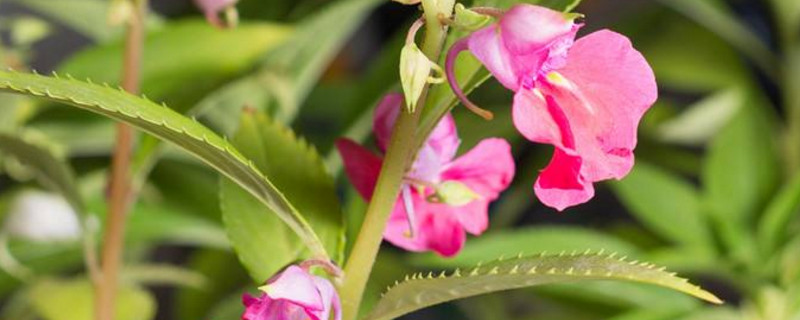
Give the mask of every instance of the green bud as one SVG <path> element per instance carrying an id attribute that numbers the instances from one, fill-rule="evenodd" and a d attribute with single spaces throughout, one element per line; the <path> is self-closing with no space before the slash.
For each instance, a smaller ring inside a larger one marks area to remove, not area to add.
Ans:
<path id="1" fill-rule="evenodd" d="M 459 28 L 464 29 L 470 31 L 474 31 L 479 29 L 491 22 L 491 17 L 487 15 L 481 14 L 466 8 L 460 3 L 456 4 L 455 11 L 454 25 Z"/>
<path id="2" fill-rule="evenodd" d="M 428 59 L 414 43 L 409 43 L 402 48 L 399 67 L 401 83 L 407 108 L 409 112 L 414 112 L 417 101 L 420 97 L 424 88 L 427 83 L 440 83 L 444 81 L 443 76 L 444 72 L 440 67 Z M 441 75 L 438 77 L 430 77 L 432 69 Z"/>
<path id="3" fill-rule="evenodd" d="M 436 188 L 436 193 L 432 195 L 428 198 L 428 201 L 442 203 L 456 207 L 465 205 L 482 197 L 476 193 L 464 184 L 456 181 L 446 181 L 439 184 Z"/>

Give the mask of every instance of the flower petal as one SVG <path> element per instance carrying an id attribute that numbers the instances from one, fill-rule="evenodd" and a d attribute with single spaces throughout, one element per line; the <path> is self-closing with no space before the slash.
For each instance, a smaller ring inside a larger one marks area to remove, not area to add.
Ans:
<path id="1" fill-rule="evenodd" d="M 515 94 L 513 102 L 512 115 L 514 125 L 521 134 L 530 141 L 541 143 L 551 144 L 558 147 L 564 147 L 561 130 L 562 127 L 569 128 L 568 123 L 566 123 L 564 117 L 557 117 L 560 122 L 556 122 L 552 114 L 553 108 L 559 108 L 549 104 L 545 96 L 537 89 L 522 89 Z"/>
<path id="2" fill-rule="evenodd" d="M 202 10 L 208 22 L 215 26 L 219 27 L 223 27 L 223 24 L 220 20 L 218 16 L 221 11 L 228 7 L 232 6 L 238 2 L 238 0 L 195 0 L 196 5 Z"/>
<path id="3" fill-rule="evenodd" d="M 573 32 L 574 23 L 572 19 L 568 19 L 566 15 L 562 12 L 553 10 L 545 7 L 527 4 L 517 4 L 508 10 L 499 21 L 503 40 L 505 45 L 512 54 L 528 54 L 546 48 L 564 36 Z"/>
<path id="4" fill-rule="evenodd" d="M 453 208 L 443 204 L 430 203 L 419 194 L 415 192 L 414 203 L 417 225 L 415 235 L 411 235 L 403 206 L 396 204 L 384 234 L 384 238 L 393 244 L 406 250 L 418 252 L 432 250 L 443 256 L 453 256 L 462 248 L 467 237 L 461 224 L 452 213 Z"/>
<path id="5" fill-rule="evenodd" d="M 371 199 L 380 170 L 383 161 L 377 156 L 351 140 L 345 139 L 338 139 L 335 144 L 343 160 L 345 172 L 357 191 L 366 199 Z"/>
<path id="6" fill-rule="evenodd" d="M 267 296 L 263 294 L 259 299 L 247 293 L 242 295 L 242 302 L 245 307 L 245 309 L 240 319 L 247 320 L 262 320 L 267 318 L 265 314 L 271 302 Z"/>
<path id="7" fill-rule="evenodd" d="M 399 93 L 389 93 L 384 96 L 377 106 L 373 118 L 373 130 L 378 146 L 381 151 L 385 151 L 388 145 L 395 123 L 403 104 L 403 95 Z"/>
<path id="8" fill-rule="evenodd" d="M 333 311 L 335 320 L 341 320 L 341 310 L 339 297 L 334 287 L 329 280 L 318 276 L 312 276 L 315 285 L 323 301 L 325 308 L 319 311 L 315 311 L 311 313 L 316 318 L 311 320 L 329 320 L 331 311 Z"/>
<path id="9" fill-rule="evenodd" d="M 519 79 L 521 75 L 517 75 L 516 61 L 508 51 L 503 42 L 497 25 L 493 24 L 471 34 L 468 41 L 468 46 L 470 51 L 492 74 L 501 84 L 510 90 L 516 91 L 520 86 Z"/>
<path id="10" fill-rule="evenodd" d="M 548 165 L 540 174 L 534 186 L 535 193 L 542 203 L 561 211 L 568 207 L 586 202 L 594 196 L 594 189 L 592 183 L 586 180 L 581 174 L 582 166 L 582 160 L 579 156 L 570 154 L 560 148 L 556 148 L 553 157 Z"/>
<path id="11" fill-rule="evenodd" d="M 443 162 L 448 162 L 454 158 L 460 144 L 460 139 L 459 139 L 454 119 L 451 113 L 447 113 L 440 121 L 428 137 L 426 144 L 431 147 Z"/>
<path id="12" fill-rule="evenodd" d="M 633 150 L 636 144 L 638 123 L 643 115 L 657 99 L 657 88 L 652 70 L 641 54 L 632 47 L 630 41 L 624 36 L 608 30 L 603 30 L 591 34 L 576 41 L 569 53 L 567 64 L 564 68 L 558 71 L 564 78 L 548 76 L 548 84 L 545 94 L 551 94 L 562 108 L 568 119 L 575 135 L 576 149 L 583 159 L 584 168 L 582 172 L 587 180 L 594 181 L 612 178 L 620 179 L 629 172 L 633 164 Z"/>
<path id="13" fill-rule="evenodd" d="M 511 151 L 511 147 L 505 139 L 495 138 L 489 138 L 481 141 L 472 149 L 459 157 L 449 165 L 448 169 L 442 173 L 442 181 L 455 180 L 465 184 L 472 190 L 488 201 L 496 199 L 501 191 L 505 190 L 511 182 L 514 176 L 515 170 L 514 160 Z"/>
<path id="14" fill-rule="evenodd" d="M 296 265 L 291 265 L 268 281 L 266 285 L 261 288 L 266 294 L 270 298 L 274 300 L 284 300 L 311 310 L 322 310 L 325 308 L 320 293 L 315 285 L 313 277 L 306 271 Z"/>

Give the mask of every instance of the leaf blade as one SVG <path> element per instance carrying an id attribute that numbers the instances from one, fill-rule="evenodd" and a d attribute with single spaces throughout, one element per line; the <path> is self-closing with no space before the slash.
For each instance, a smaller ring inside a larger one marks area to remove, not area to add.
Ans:
<path id="1" fill-rule="evenodd" d="M 289 225 L 317 255 L 327 259 L 328 255 L 317 236 L 307 222 L 279 190 L 232 145 L 209 129 L 193 120 L 183 116 L 168 108 L 118 90 L 74 80 L 68 80 L 37 75 L 0 71 L 0 91 L 36 96 L 70 105 L 108 117 L 131 125 L 160 138 L 171 142 L 200 159 L 234 181 L 280 215 L 281 219 Z"/>
<path id="2" fill-rule="evenodd" d="M 680 291 L 713 303 L 722 303 L 717 297 L 710 293 L 690 284 L 686 281 L 651 265 L 635 261 L 631 262 L 616 258 L 612 255 L 596 254 L 579 254 L 577 255 L 561 255 L 518 258 L 494 262 L 466 271 L 455 271 L 452 275 L 433 277 L 415 276 L 391 288 L 366 318 L 368 320 L 382 320 L 395 318 L 415 310 L 452 300 L 493 292 L 551 283 L 568 282 L 583 280 L 620 280 L 654 284 Z"/>

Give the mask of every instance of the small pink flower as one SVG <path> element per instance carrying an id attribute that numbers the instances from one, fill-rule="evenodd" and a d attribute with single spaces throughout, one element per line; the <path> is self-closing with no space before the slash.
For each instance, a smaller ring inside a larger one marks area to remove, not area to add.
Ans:
<path id="1" fill-rule="evenodd" d="M 573 23 L 573 16 L 534 5 L 518 4 L 513 7 L 494 24 L 477 31 L 453 45 L 446 62 L 446 69 L 451 86 L 464 103 L 475 109 L 455 82 L 453 65 L 458 53 L 467 49 L 506 87 L 515 92 L 513 107 L 513 123 L 523 136 L 534 142 L 551 144 L 556 148 L 551 162 L 541 173 L 534 186 L 536 194 L 543 203 L 560 210 L 588 201 L 594 194 L 593 182 L 624 177 L 632 167 L 638 122 L 657 98 L 657 89 L 653 73 L 647 62 L 623 35 L 607 30 L 599 31 L 574 41 L 577 31 L 582 25 Z"/>
<path id="2" fill-rule="evenodd" d="M 309 274 L 307 270 L 297 266 L 292 265 L 266 282 L 267 284 L 259 288 L 263 293 L 257 298 L 245 293 L 241 298 L 246 308 L 242 316 L 242 320 L 329 320 L 332 311 L 335 320 L 341 320 L 341 310 L 339 297 L 333 286 L 327 279 Z"/>
<path id="3" fill-rule="evenodd" d="M 223 11 L 234 6 L 239 0 L 195 0 L 196 5 L 202 10 L 208 22 L 213 25 L 222 28 L 226 26 L 219 18 L 219 14 Z"/>
<path id="4" fill-rule="evenodd" d="M 465 241 L 467 232 L 477 236 L 488 227 L 488 204 L 499 196 L 500 192 L 508 187 L 514 173 L 514 165 L 509 145 L 504 139 L 492 138 L 483 140 L 474 148 L 460 157 L 455 157 L 460 142 L 452 116 L 448 114 L 437 126 L 419 152 L 401 188 L 401 194 L 396 203 L 383 237 L 395 245 L 411 251 L 423 251 L 432 250 L 444 256 L 452 256 L 459 252 Z M 340 139 L 336 145 L 343 158 L 347 174 L 354 186 L 365 199 L 370 199 L 380 170 L 382 159 L 350 140 Z M 385 151 L 396 119 L 402 107 L 402 94 L 388 94 L 376 109 L 373 128 L 379 149 Z"/>

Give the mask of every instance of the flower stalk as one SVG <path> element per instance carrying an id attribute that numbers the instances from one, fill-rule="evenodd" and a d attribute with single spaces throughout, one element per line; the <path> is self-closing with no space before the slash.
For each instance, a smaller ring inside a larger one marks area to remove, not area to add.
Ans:
<path id="1" fill-rule="evenodd" d="M 344 270 L 346 275 L 340 289 L 344 319 L 352 320 L 357 317 L 363 294 L 383 238 L 383 232 L 397 197 L 405 174 L 412 162 L 417 149 L 415 146 L 416 138 L 415 134 L 423 108 L 419 107 L 412 112 L 401 112 L 398 118 L 390 140 L 375 190 L 367 210 L 366 216 Z M 431 61 L 438 61 L 446 34 L 446 27 L 440 22 L 440 17 L 450 17 L 454 4 L 442 5 L 447 0 L 422 0 L 426 31 L 422 51 Z M 423 106 L 427 97 L 428 83 L 419 98 L 418 105 Z"/>
<path id="2" fill-rule="evenodd" d="M 114 320 L 119 273 L 120 270 L 126 219 L 131 197 L 130 164 L 132 152 L 133 129 L 126 124 L 118 123 L 116 128 L 117 132 L 115 146 L 112 158 L 112 165 L 109 183 L 108 212 L 103 239 L 101 274 L 99 280 L 95 285 L 95 320 Z M 144 30 L 144 18 L 146 10 L 146 0 L 131 0 L 134 9 L 127 21 L 123 67 L 121 86 L 127 92 L 134 94 L 139 93 L 141 63 L 142 57 Z"/>

